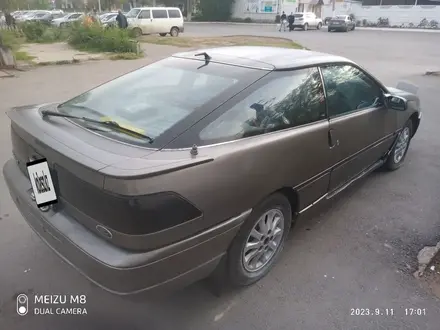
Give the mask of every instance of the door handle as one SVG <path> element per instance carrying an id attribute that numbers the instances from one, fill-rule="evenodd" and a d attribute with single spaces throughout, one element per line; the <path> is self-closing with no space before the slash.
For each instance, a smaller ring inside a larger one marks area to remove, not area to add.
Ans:
<path id="1" fill-rule="evenodd" d="M 328 132 L 328 138 L 329 148 L 332 149 L 337 146 L 339 146 L 339 141 L 335 136 L 335 131 L 334 129 L 330 129 Z"/>

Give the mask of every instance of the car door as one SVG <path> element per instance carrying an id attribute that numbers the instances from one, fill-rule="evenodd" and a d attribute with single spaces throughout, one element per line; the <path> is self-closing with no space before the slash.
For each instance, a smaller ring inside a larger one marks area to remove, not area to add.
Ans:
<path id="1" fill-rule="evenodd" d="M 384 102 L 384 91 L 378 82 L 358 67 L 348 63 L 322 66 L 321 70 L 324 81 L 329 119 L 329 144 L 332 151 L 332 161 L 334 165 L 332 170 L 329 188 L 330 191 L 336 190 L 354 178 L 383 157 L 392 145 L 397 127 L 397 113 L 385 107 Z"/>
<path id="2" fill-rule="evenodd" d="M 330 156 L 332 152 L 328 146 L 328 121 L 326 116 L 325 97 L 319 70 L 315 67 L 296 70 L 270 73 L 228 101 L 195 125 L 178 139 L 169 148 L 181 147 L 177 141 L 188 141 L 199 146 L 205 146 L 208 154 L 230 150 L 237 150 L 226 157 L 229 164 L 237 164 L 234 174 L 247 179 L 248 185 L 234 188 L 243 190 L 243 199 L 248 198 L 244 190 L 251 190 L 253 194 L 262 191 L 274 191 L 283 187 L 290 189 L 294 188 L 298 193 L 298 211 L 304 210 L 327 193 L 330 176 Z M 221 162 L 221 156 L 215 160 Z"/>
<path id="3" fill-rule="evenodd" d="M 169 33 L 171 29 L 171 26 L 169 26 L 170 22 L 169 23 L 168 13 L 166 9 L 165 8 L 163 9 L 152 9 L 152 14 L 153 32 L 151 33 Z"/>
<path id="4" fill-rule="evenodd" d="M 150 9 L 143 9 L 139 14 L 136 20 L 135 26 L 136 25 L 140 28 L 141 28 L 143 34 L 147 34 L 154 33 L 153 21 L 151 16 L 151 12 Z"/>

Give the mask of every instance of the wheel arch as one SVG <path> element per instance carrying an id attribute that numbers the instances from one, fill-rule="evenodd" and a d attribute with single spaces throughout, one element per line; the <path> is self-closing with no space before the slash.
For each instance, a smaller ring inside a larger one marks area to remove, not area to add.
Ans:
<path id="1" fill-rule="evenodd" d="M 292 212 L 292 218 L 294 219 L 298 216 L 299 212 L 299 195 L 297 191 L 292 188 L 288 187 L 284 187 L 280 189 L 279 189 L 273 193 L 280 193 L 285 196 L 288 200 L 290 204 Z"/>
<path id="2" fill-rule="evenodd" d="M 420 124 L 419 112 L 415 111 L 410 117 L 409 120 L 413 121 L 412 122 L 413 129 L 412 133 L 412 137 L 414 136 L 418 129 Z"/>

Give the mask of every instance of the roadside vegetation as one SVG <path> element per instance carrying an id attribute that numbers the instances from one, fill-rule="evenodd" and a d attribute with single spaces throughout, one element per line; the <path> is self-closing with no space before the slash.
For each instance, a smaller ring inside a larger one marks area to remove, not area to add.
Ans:
<path id="1" fill-rule="evenodd" d="M 178 47 L 191 48 L 195 47 L 199 48 L 208 47 L 237 46 L 264 46 L 281 47 L 299 49 L 303 49 L 303 47 L 297 43 L 285 38 L 269 37 L 243 36 L 213 37 L 180 37 L 176 38 L 170 37 L 144 36 L 139 39 L 142 42 L 164 45 L 176 46 Z"/>
<path id="2" fill-rule="evenodd" d="M 29 56 L 26 56 L 25 52 L 20 51 L 20 46 L 24 43 L 43 43 L 66 42 L 73 48 L 83 51 L 94 52 L 114 53 L 118 55 L 118 59 L 139 57 L 141 55 L 137 40 L 132 38 L 128 30 L 114 29 L 104 29 L 98 23 L 86 25 L 79 22 L 69 27 L 63 28 L 54 27 L 38 22 L 27 22 L 20 25 L 18 29 L 14 30 L 0 30 L 4 45 L 12 49 L 17 60 L 29 60 Z"/>

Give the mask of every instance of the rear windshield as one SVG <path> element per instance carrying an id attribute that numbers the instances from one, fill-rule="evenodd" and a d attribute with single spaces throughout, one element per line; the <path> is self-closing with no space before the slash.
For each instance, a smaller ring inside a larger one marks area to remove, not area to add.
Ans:
<path id="1" fill-rule="evenodd" d="M 58 107 L 59 111 L 67 114 L 101 120 L 111 120 L 131 128 L 135 128 L 137 132 L 147 135 L 156 141 L 156 139 L 182 121 L 193 114 L 196 110 L 201 109 L 201 116 L 213 110 L 208 103 L 221 94 L 225 95 L 225 101 L 237 92 L 236 87 L 247 71 L 257 71 L 249 69 L 234 67 L 213 63 L 206 64 L 202 61 L 197 61 L 174 58 L 169 58 L 144 67 L 113 80 L 68 101 Z M 108 131 L 105 135 L 124 140 L 126 142 L 148 146 L 145 141 L 113 131 Z M 154 147 L 159 145 L 153 142 L 148 144 Z M 173 135 L 177 133 L 174 129 L 169 135 Z"/>
<path id="2" fill-rule="evenodd" d="M 345 16 L 336 16 L 333 18 L 338 19 L 344 19 L 347 17 Z"/>

